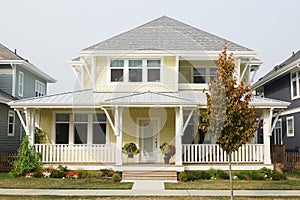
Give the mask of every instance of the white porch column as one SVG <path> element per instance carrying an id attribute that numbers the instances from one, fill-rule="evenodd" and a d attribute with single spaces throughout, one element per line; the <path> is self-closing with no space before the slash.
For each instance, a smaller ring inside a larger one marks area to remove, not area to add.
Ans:
<path id="1" fill-rule="evenodd" d="M 29 144 L 32 145 L 34 144 L 35 136 L 35 115 L 34 110 L 30 109 L 25 109 L 25 113 L 27 129 L 28 130 L 27 134 L 28 136 Z"/>
<path id="2" fill-rule="evenodd" d="M 176 121 L 175 128 L 175 147 L 176 151 L 175 156 L 175 165 L 182 165 L 182 145 L 183 127 L 183 110 L 181 106 L 179 108 L 175 108 Z"/>
<path id="3" fill-rule="evenodd" d="M 115 107 L 115 114 L 114 118 L 115 122 L 115 127 L 116 133 L 115 131 L 116 141 L 116 165 L 122 165 L 122 109 L 118 108 L 120 107 Z"/>
<path id="4" fill-rule="evenodd" d="M 270 142 L 270 138 L 272 134 L 271 130 L 272 122 L 273 108 L 269 109 L 264 109 L 263 112 L 263 131 L 264 149 L 264 164 L 271 164 L 271 155 Z"/>

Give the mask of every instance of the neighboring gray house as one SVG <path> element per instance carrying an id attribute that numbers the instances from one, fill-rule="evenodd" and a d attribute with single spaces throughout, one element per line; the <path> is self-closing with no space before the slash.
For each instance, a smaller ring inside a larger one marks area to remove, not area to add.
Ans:
<path id="1" fill-rule="evenodd" d="M 291 57 L 290 57 L 282 63 L 276 66 L 268 73 L 254 84 L 253 87 L 256 91 L 258 96 L 259 95 L 267 98 L 271 98 L 289 102 L 291 103 L 289 107 L 278 114 L 278 116 L 274 119 L 276 123 L 273 129 L 271 141 L 274 144 L 279 144 L 277 145 L 285 144 L 286 148 L 286 151 L 293 151 L 300 152 L 300 49 L 297 53 L 293 53 Z"/>
<path id="2" fill-rule="evenodd" d="M 51 77 L 26 60 L 21 57 L 7 48 L 4 45 L 0 44 L 0 93 L 1 97 L 0 106 L 1 107 L 0 114 L 1 123 L 0 130 L 0 152 L 6 152 L 17 151 L 21 138 L 20 134 L 21 128 L 18 117 L 17 117 L 15 112 L 8 107 L 7 103 L 12 100 L 34 97 L 46 95 L 47 91 L 47 83 L 56 83 L 56 80 Z"/>

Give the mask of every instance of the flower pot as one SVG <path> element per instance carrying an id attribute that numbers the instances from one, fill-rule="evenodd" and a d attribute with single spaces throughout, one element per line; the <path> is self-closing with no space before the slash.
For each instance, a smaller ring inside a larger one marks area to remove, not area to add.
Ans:
<path id="1" fill-rule="evenodd" d="M 133 152 L 128 152 L 128 158 L 133 158 L 134 156 Z"/>
<path id="2" fill-rule="evenodd" d="M 164 159 L 164 163 L 167 164 L 169 164 L 171 156 L 169 155 L 165 155 Z"/>

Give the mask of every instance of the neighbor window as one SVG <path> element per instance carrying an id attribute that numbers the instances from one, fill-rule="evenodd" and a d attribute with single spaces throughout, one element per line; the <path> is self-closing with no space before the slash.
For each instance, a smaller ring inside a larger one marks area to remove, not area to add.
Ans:
<path id="1" fill-rule="evenodd" d="M 160 80 L 160 73 L 161 61 L 159 60 L 147 60 L 147 64 L 148 82 L 159 82 Z"/>
<path id="2" fill-rule="evenodd" d="M 7 135 L 10 136 L 14 136 L 14 124 L 15 116 L 14 111 L 9 111 L 8 116 L 8 131 Z"/>
<path id="3" fill-rule="evenodd" d="M 292 98 L 295 98 L 300 97 L 300 71 L 296 72 L 291 74 L 291 88 Z"/>
<path id="4" fill-rule="evenodd" d="M 18 95 L 22 97 L 23 96 L 24 84 L 24 73 L 20 71 L 19 72 L 18 88 Z"/>
<path id="5" fill-rule="evenodd" d="M 97 114 L 93 115 L 93 144 L 106 144 L 106 118 L 105 114 Z"/>
<path id="6" fill-rule="evenodd" d="M 110 65 L 111 78 L 111 82 L 123 82 L 124 70 L 124 60 L 111 60 Z"/>
<path id="7" fill-rule="evenodd" d="M 88 115 L 86 114 L 75 114 L 74 117 L 74 139 L 75 139 L 74 143 L 77 144 L 87 144 L 87 140 L 88 124 Z"/>
<path id="8" fill-rule="evenodd" d="M 293 137 L 294 135 L 294 119 L 292 115 L 291 117 L 287 117 L 286 120 L 287 133 L 287 137 Z"/>
<path id="9" fill-rule="evenodd" d="M 128 63 L 129 71 L 129 82 L 142 82 L 142 70 L 143 66 L 142 64 L 142 60 L 129 60 L 129 65 Z"/>
<path id="10" fill-rule="evenodd" d="M 208 83 L 214 79 L 217 75 L 216 70 L 217 72 L 217 68 L 215 67 L 206 67 L 208 68 L 200 67 L 196 67 L 194 68 L 193 69 L 193 83 Z"/>
<path id="11" fill-rule="evenodd" d="M 45 94 L 45 84 L 37 80 L 35 82 L 35 96 L 37 97 L 46 95 Z"/>
<path id="12" fill-rule="evenodd" d="M 282 124 L 281 119 L 278 119 L 278 120 L 275 125 L 273 133 L 274 143 L 276 145 L 282 145 Z"/>
<path id="13" fill-rule="evenodd" d="M 56 144 L 68 144 L 69 142 L 69 128 L 70 118 L 70 114 L 56 114 L 56 122 L 55 126 L 56 130 Z"/>

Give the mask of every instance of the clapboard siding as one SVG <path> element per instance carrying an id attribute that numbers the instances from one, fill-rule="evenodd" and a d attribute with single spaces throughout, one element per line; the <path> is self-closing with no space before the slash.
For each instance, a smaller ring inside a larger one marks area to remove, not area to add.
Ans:
<path id="1" fill-rule="evenodd" d="M 26 98 L 35 97 L 35 81 L 37 80 L 45 84 L 45 93 L 47 93 L 47 85 L 46 81 L 38 76 L 27 70 L 19 66 L 18 65 L 16 72 L 16 97 L 22 99 L 22 98 Z M 19 96 L 18 94 L 19 82 L 19 73 L 20 71 L 24 73 L 24 85 L 23 96 Z"/>
<path id="2" fill-rule="evenodd" d="M 12 95 L 12 74 L 0 74 L 0 90 L 1 90 L 7 93 L 8 94 Z"/>
<path id="3" fill-rule="evenodd" d="M 8 115 L 10 108 L 5 104 L 0 103 L 0 134 L 0 152 L 16 152 L 20 144 L 20 122 L 16 114 L 15 115 L 14 134 L 14 136 L 7 136 L 8 128 Z"/>

